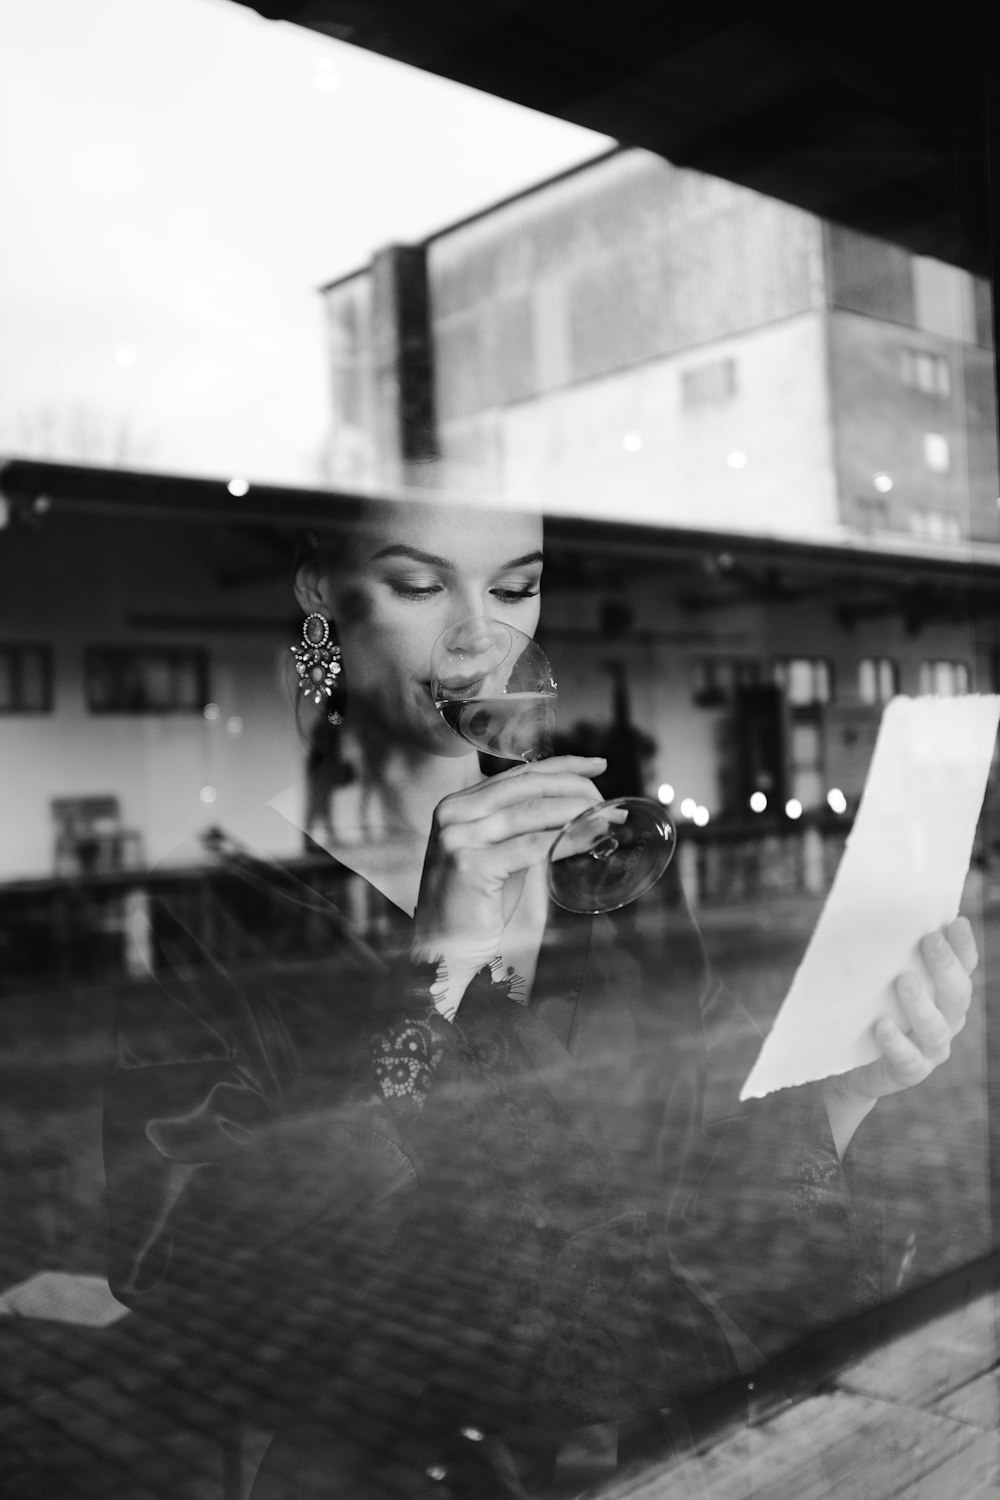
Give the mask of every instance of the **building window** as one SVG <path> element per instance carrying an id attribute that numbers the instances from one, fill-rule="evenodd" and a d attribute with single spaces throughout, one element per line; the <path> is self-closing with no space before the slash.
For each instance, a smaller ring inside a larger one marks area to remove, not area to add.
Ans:
<path id="1" fill-rule="evenodd" d="M 907 387 L 932 395 L 946 397 L 950 395 L 950 372 L 948 362 L 944 355 L 925 350 L 903 349 L 902 354 L 902 379 Z"/>
<path id="2" fill-rule="evenodd" d="M 736 689 L 758 683 L 760 679 L 760 666 L 756 660 L 749 658 L 707 655 L 694 658 L 692 665 L 692 699 L 697 706 L 707 708 L 723 706 L 731 701 Z"/>
<path id="3" fill-rule="evenodd" d="M 970 673 L 966 662 L 938 659 L 921 661 L 919 682 L 921 694 L 948 697 L 962 696 L 970 691 Z"/>
<path id="4" fill-rule="evenodd" d="M 915 507 L 910 512 L 910 526 L 915 535 L 931 541 L 958 542 L 962 537 L 962 530 L 958 516 L 951 512 Z"/>
<path id="5" fill-rule="evenodd" d="M 789 742 L 789 753 L 792 795 L 799 801 L 805 810 L 819 807 L 824 800 L 825 778 L 825 742 L 820 708 L 814 707 L 793 708 Z"/>
<path id="6" fill-rule="evenodd" d="M 734 397 L 737 391 L 736 362 L 731 357 L 700 365 L 681 372 L 681 387 L 682 407 L 687 410 L 722 404 Z"/>
<path id="7" fill-rule="evenodd" d="M 833 696 L 833 682 L 831 665 L 826 658 L 785 658 L 774 661 L 774 680 L 783 691 L 790 705 L 796 707 L 829 703 Z"/>
<path id="8" fill-rule="evenodd" d="M 856 496 L 854 504 L 854 519 L 856 527 L 865 533 L 888 530 L 890 520 L 889 503 L 885 499 L 865 496 Z"/>
<path id="9" fill-rule="evenodd" d="M 87 707 L 93 713 L 200 713 L 208 697 L 207 655 L 201 648 L 91 647 L 85 651 L 84 670 Z"/>
<path id="10" fill-rule="evenodd" d="M 948 439 L 940 433 L 929 432 L 924 434 L 923 444 L 925 464 L 932 471 L 938 473 L 947 473 L 950 469 L 950 451 Z"/>
<path id="11" fill-rule="evenodd" d="M 52 651 L 48 645 L 21 643 L 0 644 L 0 713 L 48 713 L 53 708 L 53 690 Z"/>
<path id="12" fill-rule="evenodd" d="M 858 676 L 858 691 L 861 702 L 868 705 L 884 704 L 890 701 L 898 692 L 898 666 L 892 659 L 881 657 L 863 658 L 859 663 Z"/>

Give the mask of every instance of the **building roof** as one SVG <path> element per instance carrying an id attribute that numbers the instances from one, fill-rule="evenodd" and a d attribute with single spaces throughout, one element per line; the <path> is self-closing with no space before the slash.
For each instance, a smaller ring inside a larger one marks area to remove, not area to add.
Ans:
<path id="1" fill-rule="evenodd" d="M 546 518 L 548 588 L 606 588 L 617 576 L 632 577 L 641 572 L 669 573 L 693 612 L 749 600 L 776 605 L 808 593 L 825 592 L 845 622 L 897 610 L 916 626 L 932 617 L 994 616 L 1000 612 L 1000 545 L 968 541 L 948 546 L 888 535 L 834 539 L 764 535 L 673 525 L 656 526 L 555 515 Z M 17 458 L 0 459 L 0 491 L 10 520 L 43 523 L 52 514 L 80 513 L 180 522 L 225 523 L 270 529 L 292 541 L 300 530 L 334 524 L 338 508 L 359 499 L 355 491 L 251 483 L 232 494 L 228 480 Z M 410 496 L 383 492 L 380 498 L 405 504 Z"/>

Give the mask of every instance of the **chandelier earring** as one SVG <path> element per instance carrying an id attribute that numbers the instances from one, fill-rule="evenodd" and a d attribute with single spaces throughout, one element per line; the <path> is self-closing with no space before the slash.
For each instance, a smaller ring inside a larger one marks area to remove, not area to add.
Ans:
<path id="1" fill-rule="evenodd" d="M 341 647 L 332 641 L 329 621 L 320 613 L 310 613 L 304 620 L 302 628 L 302 643 L 290 648 L 295 659 L 299 689 L 306 698 L 311 698 L 315 706 L 322 706 L 324 698 L 330 703 L 341 669 Z M 344 717 L 335 708 L 326 716 L 331 724 L 340 725 Z"/>

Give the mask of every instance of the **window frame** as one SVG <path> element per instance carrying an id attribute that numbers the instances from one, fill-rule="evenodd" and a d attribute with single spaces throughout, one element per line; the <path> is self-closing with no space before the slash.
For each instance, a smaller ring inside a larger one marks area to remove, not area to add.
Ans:
<path id="1" fill-rule="evenodd" d="M 957 658 L 922 658 L 919 667 L 919 691 L 921 696 L 960 697 L 969 695 L 973 690 L 971 669 L 967 661 Z M 954 690 L 944 693 L 940 692 L 935 681 L 939 671 L 945 667 L 954 675 L 956 683 Z M 956 686 L 959 675 L 964 679 L 964 686 Z"/>
<path id="2" fill-rule="evenodd" d="M 790 708 L 824 707 L 836 701 L 836 678 L 832 660 L 825 656 L 777 656 L 772 658 L 772 679 L 781 690 Z M 805 700 L 793 698 L 789 690 L 792 663 L 807 662 L 815 678 L 816 668 L 821 668 L 825 674 L 826 682 L 826 696 L 813 696 Z"/>
<path id="3" fill-rule="evenodd" d="M 87 644 L 83 654 L 83 695 L 87 714 L 97 717 L 117 715 L 132 717 L 201 716 L 209 697 L 210 668 L 208 651 L 204 646 L 131 644 Z M 196 702 L 180 702 L 180 695 L 173 691 L 168 703 L 126 702 L 127 694 L 122 691 L 123 669 L 130 663 L 140 663 L 144 660 L 164 661 L 171 676 L 171 686 L 173 690 L 178 666 L 184 662 L 194 663 L 197 683 Z M 94 702 L 94 675 L 102 661 L 111 668 L 111 679 L 115 690 L 111 703 Z"/>
<path id="4" fill-rule="evenodd" d="M 886 656 L 864 656 L 857 661 L 857 687 L 859 701 L 867 707 L 877 708 L 883 706 L 900 692 L 900 673 L 898 661 L 894 658 Z M 872 667 L 875 690 L 874 696 L 865 696 L 862 686 L 862 672 L 866 665 Z M 891 691 L 886 696 L 881 689 L 881 673 L 884 668 L 888 668 L 892 679 Z"/>
<path id="5" fill-rule="evenodd" d="M 54 712 L 55 704 L 54 677 L 54 650 L 51 643 L 40 641 L 5 641 L 0 641 L 0 657 L 7 657 L 11 668 L 12 700 L 8 705 L 0 699 L 0 715 L 5 717 L 50 714 Z M 31 705 L 23 703 L 23 693 L 17 693 L 22 681 L 22 660 L 30 653 L 38 653 L 42 668 L 43 700 L 42 705 Z"/>

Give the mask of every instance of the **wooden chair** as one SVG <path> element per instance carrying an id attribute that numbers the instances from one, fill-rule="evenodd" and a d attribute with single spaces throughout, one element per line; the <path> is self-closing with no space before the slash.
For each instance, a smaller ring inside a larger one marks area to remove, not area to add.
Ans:
<path id="1" fill-rule="evenodd" d="M 119 799 L 111 794 L 53 799 L 51 806 L 55 828 L 54 871 L 56 875 L 82 875 L 112 872 L 140 867 L 142 862 L 142 843 L 139 831 L 122 827 Z"/>

